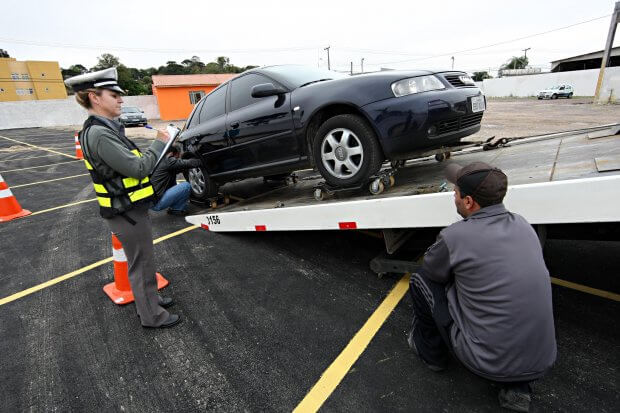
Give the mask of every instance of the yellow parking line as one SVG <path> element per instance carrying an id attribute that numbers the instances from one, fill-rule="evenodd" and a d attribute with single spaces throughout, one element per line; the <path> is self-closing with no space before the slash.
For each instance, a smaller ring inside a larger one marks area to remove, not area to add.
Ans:
<path id="1" fill-rule="evenodd" d="M 369 344 L 372 339 L 408 290 L 409 280 L 409 274 L 405 274 L 396 284 L 392 290 L 340 354 L 322 375 L 318 381 L 295 409 L 294 412 L 316 412 L 333 392 L 356 361 Z"/>
<path id="2" fill-rule="evenodd" d="M 30 146 L 31 147 L 50 152 L 75 159 L 77 159 L 76 156 L 70 155 L 50 149 L 20 141 L 0 135 L 0 139 L 1 138 L 18 143 L 22 145 Z"/>
<path id="3" fill-rule="evenodd" d="M 34 212 L 28 216 L 32 216 L 60 209 L 80 204 L 89 202 L 96 201 L 96 198 L 92 198 L 94 199 L 91 199 L 79 201 L 72 203 L 51 208 L 39 211 Z"/>
<path id="4" fill-rule="evenodd" d="M 551 277 L 551 282 L 554 284 L 586 293 L 605 298 L 615 301 L 620 301 L 620 294 L 618 294 L 611 292 L 590 287 L 557 278 Z"/>
<path id="5" fill-rule="evenodd" d="M 31 169 L 44 168 L 56 165 L 69 163 L 81 161 L 76 159 L 76 160 L 61 162 L 50 164 L 38 166 L 29 167 L 7 170 L 0 171 L 0 173 L 14 172 L 17 171 L 27 170 Z"/>
<path id="6" fill-rule="evenodd" d="M 4 298 L 0 299 L 0 306 L 24 297 L 31 294 L 59 283 L 110 262 L 113 260 L 113 257 L 108 257 L 79 269 L 55 278 L 17 293 L 11 295 Z M 197 228 L 196 226 L 190 226 L 157 239 L 152 242 L 155 244 L 182 234 Z"/>
<path id="7" fill-rule="evenodd" d="M 409 274 L 405 274 L 397 283 L 389 294 L 339 355 L 325 371 L 315 385 L 294 410 L 294 413 L 309 412 L 317 412 L 325 401 L 333 392 L 366 348 L 379 329 L 407 292 L 409 283 Z M 620 302 L 620 295 L 610 292 L 551 277 L 551 282 L 565 287 Z"/>
<path id="8" fill-rule="evenodd" d="M 17 188 L 35 185 L 51 182 L 56 181 L 68 179 L 89 175 L 89 173 L 83 173 L 85 174 L 80 174 L 71 176 L 53 179 L 42 181 L 37 182 L 18 185 L 12 185 L 11 187 L 12 189 Z"/>

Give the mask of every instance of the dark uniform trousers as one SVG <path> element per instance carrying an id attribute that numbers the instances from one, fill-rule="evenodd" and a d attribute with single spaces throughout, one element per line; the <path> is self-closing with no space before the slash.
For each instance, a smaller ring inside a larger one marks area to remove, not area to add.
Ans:
<path id="1" fill-rule="evenodd" d="M 127 258 L 130 284 L 135 298 L 136 309 L 143 326 L 155 327 L 159 326 L 168 319 L 169 313 L 159 305 L 159 297 L 157 293 L 157 285 L 151 225 L 151 221 L 148 211 L 149 205 L 139 205 L 124 214 L 136 222 L 134 226 L 120 215 L 106 220 L 111 230 L 121 242 Z"/>
<path id="2" fill-rule="evenodd" d="M 449 312 L 446 290 L 447 286 L 433 281 L 425 276 L 423 270 L 418 273 L 412 273 L 410 280 L 410 293 L 413 303 L 413 314 L 411 331 L 416 348 L 420 357 L 429 364 L 445 368 L 451 358 L 450 354 L 454 354 L 450 339 L 450 332 L 453 320 Z M 499 386 L 505 388 L 511 388 L 526 394 L 532 390 L 529 385 L 530 381 L 516 381 L 514 382 L 494 382 Z"/>
<path id="3" fill-rule="evenodd" d="M 412 335 L 419 355 L 423 360 L 432 365 L 443 367 L 447 364 L 450 358 L 451 343 L 450 338 L 450 329 L 453 322 L 449 312 L 445 286 L 428 279 L 420 269 L 420 273 L 412 273 L 410 280 L 410 293 L 413 302 Z"/>

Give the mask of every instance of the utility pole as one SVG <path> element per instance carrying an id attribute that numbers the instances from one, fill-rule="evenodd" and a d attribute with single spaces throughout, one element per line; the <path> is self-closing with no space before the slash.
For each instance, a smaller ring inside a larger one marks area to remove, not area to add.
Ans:
<path id="1" fill-rule="evenodd" d="M 332 69 L 330 67 L 330 54 L 329 52 L 330 46 L 327 47 L 323 49 L 327 51 L 328 65 L 328 70 Z"/>
<path id="2" fill-rule="evenodd" d="M 527 51 L 531 49 L 532 48 L 527 47 L 529 48 L 523 49 L 522 49 L 524 52 L 524 56 L 527 60 Z"/>
<path id="3" fill-rule="evenodd" d="M 361 58 L 361 73 L 364 73 L 364 65 L 363 67 L 364 62 L 364 58 Z"/>
<path id="4" fill-rule="evenodd" d="M 451 57 L 452 63 L 452 69 L 454 69 L 454 60 L 455 60 L 454 56 Z"/>
<path id="5" fill-rule="evenodd" d="M 600 93 L 604 77 L 604 72 L 607 65 L 609 61 L 611 50 L 614 40 L 617 25 L 620 19 L 620 1 L 616 1 L 614 11 L 611 17 L 611 21 L 606 44 L 602 59 L 601 66 L 597 83 L 596 87 L 595 98 L 595 102 L 598 102 L 600 98 Z"/>
<path id="6" fill-rule="evenodd" d="M 351 60 L 350 65 L 350 74 L 353 75 L 353 63 Z"/>

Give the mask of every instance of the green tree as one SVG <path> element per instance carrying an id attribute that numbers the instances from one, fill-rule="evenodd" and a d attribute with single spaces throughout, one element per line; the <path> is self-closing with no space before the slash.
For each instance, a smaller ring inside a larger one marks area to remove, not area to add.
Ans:
<path id="1" fill-rule="evenodd" d="M 63 79 L 67 79 L 67 78 L 83 74 L 88 72 L 88 69 L 84 66 L 80 64 L 73 64 L 75 65 L 71 65 L 68 69 L 61 68 L 61 72 Z"/>
<path id="2" fill-rule="evenodd" d="M 480 72 L 474 72 L 472 78 L 473 80 L 478 82 L 483 80 L 491 78 L 491 77 L 487 71 L 482 71 Z"/>
<path id="3" fill-rule="evenodd" d="M 108 53 L 105 53 L 98 57 L 98 63 L 91 70 L 96 71 L 119 66 L 120 62 L 118 57 Z"/>
<path id="4" fill-rule="evenodd" d="M 526 56 L 522 56 L 518 57 L 514 56 L 508 60 L 505 64 L 500 67 L 500 70 L 511 69 L 522 69 L 526 68 L 529 62 L 527 57 Z"/>
<path id="5" fill-rule="evenodd" d="M 5 50 L 4 49 L 0 49 L 0 58 L 6 58 L 10 57 L 9 53 Z"/>

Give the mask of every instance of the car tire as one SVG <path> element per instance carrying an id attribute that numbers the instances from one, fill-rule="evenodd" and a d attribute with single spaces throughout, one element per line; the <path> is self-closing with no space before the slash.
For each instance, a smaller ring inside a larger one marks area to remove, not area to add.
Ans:
<path id="1" fill-rule="evenodd" d="M 211 178 L 209 176 L 203 167 L 189 169 L 186 175 L 184 174 L 191 187 L 191 197 L 196 200 L 206 202 L 210 199 L 216 197 L 218 193 L 218 184 Z"/>
<path id="2" fill-rule="evenodd" d="M 551 99 L 557 99 L 558 98 L 557 94 L 553 94 L 551 97 Z"/>
<path id="3" fill-rule="evenodd" d="M 361 116 L 346 114 L 332 117 L 323 123 L 319 128 L 312 143 L 315 164 L 323 177 L 329 185 L 337 187 L 347 187 L 363 184 L 368 178 L 379 170 L 384 160 L 383 154 L 375 133 L 370 126 Z"/>
<path id="4" fill-rule="evenodd" d="M 572 98 L 573 94 L 572 92 L 568 94 L 567 98 L 570 99 Z"/>

